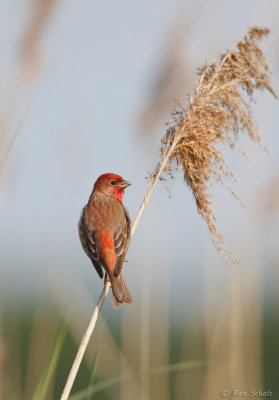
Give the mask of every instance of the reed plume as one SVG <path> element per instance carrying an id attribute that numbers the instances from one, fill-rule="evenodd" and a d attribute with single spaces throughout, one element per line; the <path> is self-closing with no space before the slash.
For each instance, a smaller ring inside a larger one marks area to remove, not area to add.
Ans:
<path id="1" fill-rule="evenodd" d="M 157 167 L 150 177 L 152 182 L 160 169 L 172 176 L 175 169 L 181 168 L 184 174 L 184 178 L 191 189 L 195 199 L 198 211 L 206 223 L 211 234 L 211 238 L 217 249 L 227 261 L 239 264 L 239 260 L 235 257 L 225 243 L 216 225 L 216 218 L 211 207 L 212 202 L 209 195 L 209 184 L 213 181 L 219 182 L 228 188 L 224 180 L 230 177 L 234 178 L 234 173 L 230 170 L 223 157 L 223 152 L 219 149 L 219 145 L 225 145 L 232 149 L 236 146 L 240 133 L 248 134 L 256 144 L 261 145 L 261 140 L 251 110 L 250 104 L 247 100 L 252 99 L 255 89 L 267 89 L 275 98 L 277 97 L 270 83 L 270 67 L 258 45 L 259 41 L 270 32 L 267 28 L 251 27 L 241 39 L 237 41 L 228 52 L 199 69 L 200 78 L 190 99 L 188 109 L 183 109 L 178 103 L 172 114 L 172 120 L 161 142 L 161 160 Z M 239 147 L 242 154 L 249 158 L 245 150 Z M 230 192 L 236 197 L 235 192 Z"/>

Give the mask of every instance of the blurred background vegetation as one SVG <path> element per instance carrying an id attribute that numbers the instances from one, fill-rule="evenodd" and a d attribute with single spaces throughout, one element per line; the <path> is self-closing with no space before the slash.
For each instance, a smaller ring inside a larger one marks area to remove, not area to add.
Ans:
<path id="1" fill-rule="evenodd" d="M 279 75 L 278 24 L 279 3 L 275 0 L 264 3 L 259 0 L 224 2 L 214 1 L 94 1 L 52 0 L 0 1 L 1 54 L 0 93 L 0 206 L 1 218 L 0 241 L 0 400 L 31 399 L 36 391 L 53 349 L 57 350 L 57 364 L 49 378 L 45 399 L 59 399 L 81 338 L 102 288 L 102 284 L 81 248 L 77 233 L 77 224 L 82 207 L 86 203 L 96 177 L 105 172 L 117 172 L 134 184 L 126 191 L 125 202 L 133 219 L 145 194 L 147 172 L 152 171 L 158 159 L 158 147 L 175 97 L 185 104 L 196 80 L 195 71 L 206 59 L 210 60 L 226 49 L 251 25 L 267 26 L 272 32 L 262 46 L 272 66 L 277 92 Z M 231 248 L 243 263 L 243 268 L 226 264 L 213 248 L 206 228 L 197 213 L 193 199 L 181 176 L 167 184 L 172 199 L 162 184 L 158 184 L 131 244 L 124 276 L 134 300 L 133 304 L 113 311 L 109 295 L 73 388 L 73 394 L 86 388 L 91 380 L 104 388 L 93 395 L 93 399 L 189 399 L 216 400 L 224 389 L 272 391 L 272 399 L 279 398 L 278 370 L 279 350 L 279 268 L 279 223 L 278 105 L 267 93 L 257 95 L 254 112 L 264 142 L 271 152 L 269 156 L 249 144 L 249 139 L 242 138 L 256 163 L 250 164 L 235 152 L 227 159 L 239 179 L 233 188 L 247 206 L 245 210 L 222 188 L 213 186 L 212 190 L 219 227 Z M 56 344 L 59 331 L 61 348 Z"/>

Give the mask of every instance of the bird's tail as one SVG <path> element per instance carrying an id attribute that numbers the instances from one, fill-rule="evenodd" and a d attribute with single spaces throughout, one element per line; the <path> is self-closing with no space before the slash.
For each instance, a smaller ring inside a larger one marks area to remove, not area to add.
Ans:
<path id="1" fill-rule="evenodd" d="M 132 302 L 132 298 L 127 288 L 125 283 L 123 274 L 123 270 L 121 270 L 120 274 L 116 277 L 111 275 L 110 279 L 112 287 L 112 300 L 114 308 L 118 308 L 120 307 L 122 303 L 126 303 L 131 304 Z"/>

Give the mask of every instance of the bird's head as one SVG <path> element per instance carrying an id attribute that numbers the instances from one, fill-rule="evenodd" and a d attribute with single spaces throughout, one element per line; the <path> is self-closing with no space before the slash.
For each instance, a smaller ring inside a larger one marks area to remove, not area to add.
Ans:
<path id="1" fill-rule="evenodd" d="M 131 185 L 131 183 L 125 180 L 120 176 L 112 173 L 107 173 L 100 176 L 99 177 L 95 183 L 94 188 L 94 192 L 100 192 L 117 200 L 121 202 L 122 202 L 123 197 L 125 188 Z"/>

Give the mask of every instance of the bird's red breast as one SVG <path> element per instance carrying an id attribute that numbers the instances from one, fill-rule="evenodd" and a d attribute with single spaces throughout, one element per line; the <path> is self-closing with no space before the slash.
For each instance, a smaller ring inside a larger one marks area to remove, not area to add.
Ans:
<path id="1" fill-rule="evenodd" d="M 102 231 L 97 234 L 99 241 L 100 244 L 99 249 L 100 255 L 104 260 L 111 271 L 113 272 L 117 257 L 114 250 L 114 239 L 110 231 Z"/>

